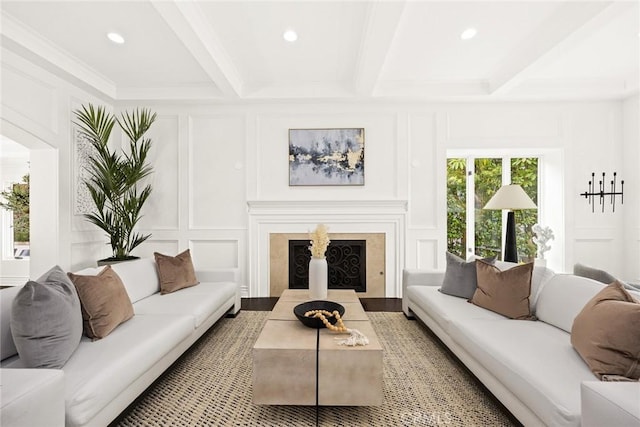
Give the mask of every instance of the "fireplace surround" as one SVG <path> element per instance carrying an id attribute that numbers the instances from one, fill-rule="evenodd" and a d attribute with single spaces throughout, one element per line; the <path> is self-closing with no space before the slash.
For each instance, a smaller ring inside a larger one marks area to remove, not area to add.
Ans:
<path id="1" fill-rule="evenodd" d="M 383 249 L 382 269 L 367 266 L 367 294 L 371 289 L 371 275 L 374 271 L 381 283 L 377 296 L 384 297 L 399 297 L 401 293 L 401 277 L 405 251 L 405 226 L 407 207 L 407 200 L 357 200 L 323 201 L 293 200 L 289 201 L 248 201 L 249 225 L 249 296 L 254 297 L 274 296 L 288 287 L 287 259 L 288 243 L 282 253 L 275 253 L 271 243 L 273 235 L 284 234 L 296 235 L 295 239 L 308 239 L 308 233 L 321 223 L 327 225 L 331 239 L 344 235 L 355 235 L 356 240 L 361 234 L 379 234 L 385 237 L 378 243 Z M 283 267 L 285 285 L 278 285 L 280 290 L 272 292 L 273 271 Z M 367 263 L 371 257 L 371 252 L 367 247 Z M 271 261 L 274 257 L 280 261 L 274 265 Z M 380 281 L 381 270 L 384 275 Z"/>

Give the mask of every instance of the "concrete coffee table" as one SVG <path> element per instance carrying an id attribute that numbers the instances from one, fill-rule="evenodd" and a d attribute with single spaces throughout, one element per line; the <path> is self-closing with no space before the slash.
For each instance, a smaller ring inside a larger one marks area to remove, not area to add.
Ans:
<path id="1" fill-rule="evenodd" d="M 253 348 L 253 403 L 271 405 L 369 406 L 381 405 L 383 400 L 383 358 L 382 349 L 374 330 L 354 291 L 350 290 L 329 290 L 327 300 L 337 302 L 345 307 L 344 323 L 347 328 L 357 329 L 368 337 L 370 345 L 351 347 L 336 344 L 336 337 L 347 338 L 347 334 L 336 334 L 324 328 L 318 330 L 306 327 L 293 315 L 293 307 L 308 300 L 308 290 L 285 290 L 275 306 Z"/>

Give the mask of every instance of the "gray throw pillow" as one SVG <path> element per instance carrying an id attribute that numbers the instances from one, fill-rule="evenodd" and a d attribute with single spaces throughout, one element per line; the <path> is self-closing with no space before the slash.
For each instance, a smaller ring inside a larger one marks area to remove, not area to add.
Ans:
<path id="1" fill-rule="evenodd" d="M 473 297 L 477 286 L 476 261 L 467 262 L 463 259 L 453 254 L 446 252 L 446 261 L 447 265 L 442 285 L 440 291 L 445 294 L 469 299 Z M 493 265 L 495 260 L 492 258 L 483 260 Z"/>
<path id="2" fill-rule="evenodd" d="M 614 282 L 617 279 L 605 271 L 600 269 L 594 268 L 578 263 L 574 264 L 573 275 L 589 278 L 605 284 L 609 284 Z"/>
<path id="3" fill-rule="evenodd" d="M 36 281 L 28 281 L 17 294 L 13 302 L 10 323 L 13 338 L 21 360 L 26 368 L 50 368 L 57 369 L 62 368 L 78 346 L 82 336 L 83 324 L 79 299 L 75 288 L 65 273 L 59 266 L 55 266 Z"/>

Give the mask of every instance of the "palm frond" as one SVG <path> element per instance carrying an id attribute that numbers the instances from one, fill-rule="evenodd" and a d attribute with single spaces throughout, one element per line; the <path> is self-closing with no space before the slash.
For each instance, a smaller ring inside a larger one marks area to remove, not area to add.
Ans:
<path id="1" fill-rule="evenodd" d="M 103 107 L 89 104 L 74 112 L 76 119 L 73 123 L 78 126 L 80 134 L 88 140 L 94 149 L 86 168 L 88 175 L 84 182 L 94 203 L 94 211 L 85 215 L 86 219 L 107 234 L 114 258 L 126 258 L 133 249 L 149 238 L 151 234 L 145 235 L 135 233 L 134 229 L 142 217 L 142 210 L 151 193 L 151 186 L 147 185 L 138 192 L 138 187 L 141 181 L 153 172 L 152 166 L 147 163 L 152 141 L 144 136 L 156 119 L 156 114 L 147 109 L 138 109 L 131 112 L 123 112 L 117 119 Z M 129 140 L 129 151 L 112 151 L 108 144 L 111 133 L 116 122 Z"/>

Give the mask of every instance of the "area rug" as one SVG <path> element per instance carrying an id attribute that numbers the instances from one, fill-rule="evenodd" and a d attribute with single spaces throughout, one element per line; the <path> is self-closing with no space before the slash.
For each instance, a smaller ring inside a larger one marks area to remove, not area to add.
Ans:
<path id="1" fill-rule="evenodd" d="M 407 320 L 402 313 L 376 312 L 368 313 L 384 350 L 384 404 L 377 407 L 320 407 L 316 413 L 316 407 L 280 406 L 260 406 L 251 404 L 252 347 L 266 320 L 268 312 L 243 311 L 235 318 L 225 318 L 219 322 L 157 381 L 137 403 L 117 424 L 123 427 L 136 426 L 285 426 L 476 426 L 508 426 L 517 425 L 507 413 L 419 322 Z"/>

